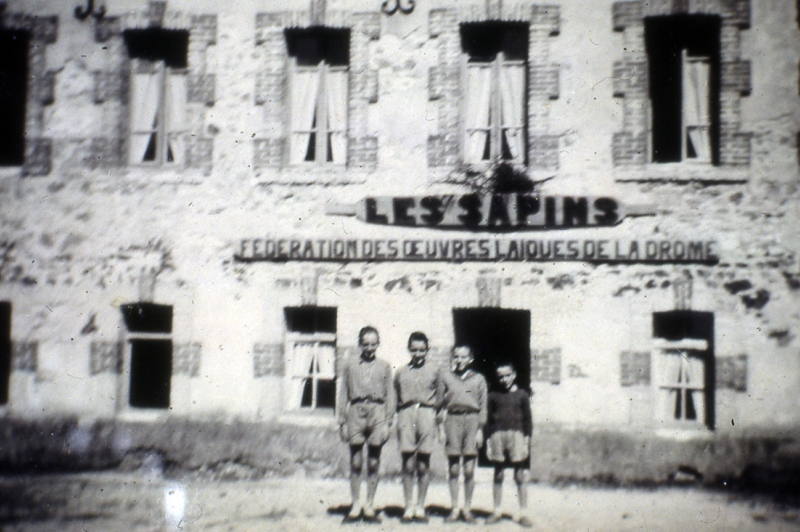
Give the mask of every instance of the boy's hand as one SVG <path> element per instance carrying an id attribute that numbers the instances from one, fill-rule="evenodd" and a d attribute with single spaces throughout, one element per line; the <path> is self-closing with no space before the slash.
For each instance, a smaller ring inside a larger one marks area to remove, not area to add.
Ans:
<path id="1" fill-rule="evenodd" d="M 480 448 L 482 447 L 484 442 L 483 437 L 483 430 L 479 428 L 476 433 L 476 439 L 477 447 Z"/>
<path id="2" fill-rule="evenodd" d="M 441 443 L 446 443 L 446 437 L 445 428 L 443 424 L 439 424 L 437 432 L 438 440 Z"/>
<path id="3" fill-rule="evenodd" d="M 524 446 L 528 449 L 530 449 L 530 443 L 531 439 L 530 436 L 525 436 L 524 439 Z"/>
<path id="4" fill-rule="evenodd" d="M 342 423 L 339 427 L 339 432 L 340 438 L 343 443 L 348 443 L 349 439 L 350 439 L 349 430 L 346 423 Z"/>

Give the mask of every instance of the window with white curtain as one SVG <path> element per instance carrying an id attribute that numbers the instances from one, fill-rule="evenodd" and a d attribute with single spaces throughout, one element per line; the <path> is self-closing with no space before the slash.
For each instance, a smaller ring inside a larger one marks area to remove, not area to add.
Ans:
<path id="1" fill-rule="evenodd" d="M 188 32 L 155 28 L 141 30 L 128 30 L 123 34 L 131 62 L 129 100 L 130 123 L 129 130 L 129 164 L 181 165 L 185 162 L 187 122 L 186 115 Z"/>
<path id="2" fill-rule="evenodd" d="M 655 369 L 660 417 L 663 421 L 703 426 L 707 423 L 707 355 L 708 344 L 706 340 L 696 339 L 685 339 L 674 341 L 659 339 L 656 342 L 656 352 Z"/>
<path id="3" fill-rule="evenodd" d="M 720 79 L 720 33 L 721 21 L 719 16 L 678 14 L 645 18 L 645 40 L 648 59 L 651 141 L 651 161 L 658 163 L 677 162 L 711 164 L 718 164 Z"/>
<path id="4" fill-rule="evenodd" d="M 285 349 L 285 399 L 286 411 L 327 411 L 332 414 L 335 406 L 336 390 L 336 374 L 335 370 L 336 352 L 336 309 L 329 307 L 304 306 L 284 308 L 287 330 Z"/>
<path id="5" fill-rule="evenodd" d="M 524 164 L 526 153 L 526 92 L 528 31 L 527 25 L 518 23 L 488 22 L 461 25 L 462 48 L 465 55 L 465 93 L 463 114 L 464 134 L 464 160 L 469 163 L 500 161 Z"/>
<path id="6" fill-rule="evenodd" d="M 290 61 L 288 121 L 289 125 L 289 139 L 288 162 L 293 165 L 306 164 L 345 164 L 347 153 L 348 67 L 349 63 L 349 29 L 315 28 L 286 30 L 287 47 Z"/>

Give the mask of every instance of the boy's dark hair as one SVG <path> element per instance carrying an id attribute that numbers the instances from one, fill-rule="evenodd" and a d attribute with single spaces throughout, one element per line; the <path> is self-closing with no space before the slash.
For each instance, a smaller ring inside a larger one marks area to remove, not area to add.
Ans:
<path id="1" fill-rule="evenodd" d="M 429 346 L 428 338 L 424 333 L 419 331 L 415 331 L 410 334 L 408 341 L 408 347 L 410 350 L 412 342 L 418 341 L 422 341 L 426 344 L 426 350 Z"/>
<path id="2" fill-rule="evenodd" d="M 361 329 L 360 330 L 358 334 L 358 340 L 359 344 L 361 344 L 364 336 L 369 333 L 374 333 L 378 338 L 379 340 L 379 334 L 376 328 L 372 326 L 366 326 Z"/>
<path id="3" fill-rule="evenodd" d="M 495 374 L 501 367 L 506 367 L 510 368 L 513 373 L 516 373 L 516 370 L 514 366 L 511 362 L 503 362 L 505 363 L 500 363 L 495 369 Z"/>
<path id="4" fill-rule="evenodd" d="M 455 353 L 456 350 L 464 348 L 468 350 L 469 350 L 470 356 L 474 358 L 475 356 L 475 352 L 471 345 L 465 344 L 458 344 L 460 345 L 455 345 L 452 350 L 451 354 Z"/>

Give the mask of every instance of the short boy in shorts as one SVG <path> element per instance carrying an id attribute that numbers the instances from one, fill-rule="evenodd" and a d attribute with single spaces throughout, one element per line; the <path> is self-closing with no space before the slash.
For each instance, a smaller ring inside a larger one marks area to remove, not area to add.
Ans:
<path id="1" fill-rule="evenodd" d="M 367 486 L 366 501 L 363 507 L 363 518 L 369 522 L 380 522 L 374 510 L 374 498 L 377 489 L 381 450 L 388 439 L 395 409 L 395 399 L 391 367 L 386 361 L 376 358 L 376 352 L 379 345 L 379 335 L 375 328 L 368 326 L 359 331 L 360 357 L 346 360 L 339 376 L 339 385 L 336 407 L 342 441 L 349 444 L 351 458 L 350 486 L 352 505 L 345 522 L 355 522 L 361 515 L 360 490 L 364 447 L 367 447 Z"/>
<path id="2" fill-rule="evenodd" d="M 433 450 L 437 436 L 436 413 L 439 407 L 438 391 L 439 373 L 438 368 L 433 364 L 425 362 L 429 347 L 426 335 L 421 332 L 413 332 L 409 337 L 407 346 L 411 357 L 410 362 L 397 370 L 394 377 L 394 387 L 397 400 L 397 415 L 398 437 L 402 459 L 402 475 L 405 509 L 401 522 L 429 522 L 425 509 L 425 500 L 429 484 L 429 475 L 430 455 Z M 418 493 L 416 506 L 412 503 L 415 477 L 418 481 Z"/>
<path id="3" fill-rule="evenodd" d="M 473 354 L 470 346 L 458 346 L 453 349 L 451 371 L 444 372 L 440 381 L 440 394 L 442 398 L 442 415 L 444 416 L 445 448 L 449 464 L 449 484 L 452 506 L 452 511 L 446 519 L 447 523 L 457 521 L 461 515 L 466 522 L 474 524 L 475 518 L 471 510 L 471 506 L 475 483 L 474 474 L 477 455 L 483 439 L 482 430 L 487 420 L 487 386 L 485 377 L 471 369 Z M 463 458 L 464 477 L 464 502 L 463 515 L 458 504 L 460 463 Z"/>
<path id="4" fill-rule="evenodd" d="M 500 391 L 490 393 L 488 397 L 487 456 L 494 466 L 493 500 L 494 504 L 494 511 L 487 520 L 487 525 L 501 521 L 502 486 L 504 478 L 505 461 L 511 462 L 518 493 L 519 512 L 514 519 L 525 528 L 533 525 L 525 514 L 527 510 L 527 473 L 526 462 L 529 456 L 532 421 L 530 395 L 516 385 L 516 372 L 510 364 L 502 364 L 496 368 L 496 374 L 500 387 Z"/>

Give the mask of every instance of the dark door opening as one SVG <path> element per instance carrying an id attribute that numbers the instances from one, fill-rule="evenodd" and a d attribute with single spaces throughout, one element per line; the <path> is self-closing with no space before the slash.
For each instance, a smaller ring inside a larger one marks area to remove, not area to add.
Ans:
<path id="1" fill-rule="evenodd" d="M 130 340 L 131 346 L 131 359 L 129 404 L 134 407 L 151 408 L 168 408 L 170 404 L 170 399 L 172 364 L 172 340 L 145 340 Z"/>
<path id="2" fill-rule="evenodd" d="M 24 161 L 25 141 L 25 122 L 27 91 L 29 41 L 30 35 L 28 31 L 0 29 L 0 125 L 0 166 L 15 166 L 22 165 Z"/>
<path id="3" fill-rule="evenodd" d="M 9 398 L 9 387 L 11 359 L 11 302 L 0 302 L 0 405 L 8 404 Z"/>
<path id="4" fill-rule="evenodd" d="M 704 386 L 702 392 L 704 406 L 704 419 L 696 419 L 712 430 L 715 425 L 714 391 L 715 383 L 714 345 L 714 315 L 710 312 L 700 312 L 683 310 L 653 313 L 653 337 L 674 341 L 685 339 L 700 339 L 708 341 L 706 351 L 693 350 L 683 353 L 687 363 L 697 359 L 702 366 Z M 682 397 L 680 393 L 674 394 L 675 400 L 675 412 L 674 416 L 676 420 L 692 420 L 700 417 L 697 413 L 697 408 L 694 402 L 690 403 L 691 396 L 684 393 Z M 678 373 L 678 381 L 682 374 Z"/>
<path id="5" fill-rule="evenodd" d="M 530 311 L 492 308 L 468 308 L 464 309 L 453 309 L 453 314 L 455 337 L 455 345 L 470 345 L 474 355 L 473 369 L 485 376 L 490 391 L 496 390 L 498 386 L 495 369 L 502 364 L 512 363 L 517 375 L 516 382 L 519 387 L 530 392 L 531 359 L 530 354 Z M 480 451 L 478 463 L 482 468 L 492 465 L 485 456 L 485 444 Z"/>

